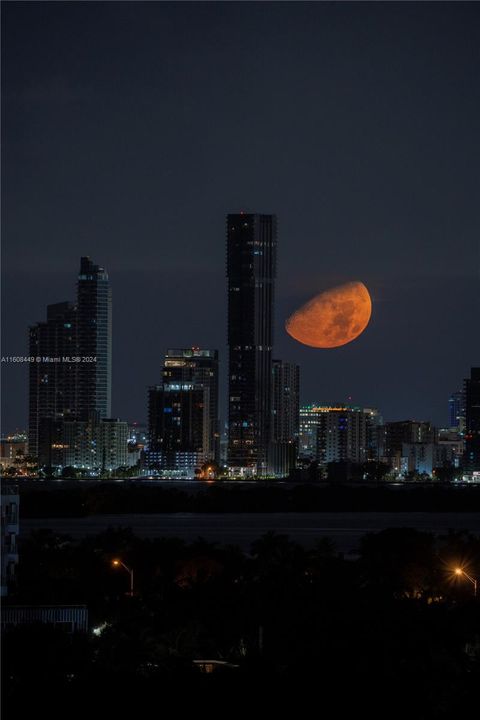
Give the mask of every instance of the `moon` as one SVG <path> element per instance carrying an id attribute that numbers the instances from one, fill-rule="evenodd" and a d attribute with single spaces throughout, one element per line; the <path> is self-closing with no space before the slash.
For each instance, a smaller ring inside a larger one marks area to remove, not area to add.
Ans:
<path id="1" fill-rule="evenodd" d="M 372 304 L 369 292 L 364 284 L 359 281 L 352 281 L 321 292 L 297 310 L 286 320 L 285 327 L 288 334 L 293 338 L 303 344 L 317 348 L 334 348 L 342 346 L 352 341 L 362 334 L 369 322 L 372 310 Z"/>

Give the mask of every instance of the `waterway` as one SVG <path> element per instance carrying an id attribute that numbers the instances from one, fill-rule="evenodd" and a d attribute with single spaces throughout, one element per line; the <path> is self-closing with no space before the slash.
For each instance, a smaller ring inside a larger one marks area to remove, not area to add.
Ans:
<path id="1" fill-rule="evenodd" d="M 467 530 L 480 537 L 480 513 L 376 512 L 327 512 L 295 513 L 187 513 L 98 515 L 78 518 L 47 518 L 21 519 L 20 536 L 25 537 L 33 531 L 46 527 L 57 533 L 68 535 L 76 539 L 100 533 L 108 528 L 131 528 L 136 535 L 146 538 L 175 537 L 191 542 L 200 538 L 221 544 L 236 544 L 247 552 L 254 540 L 269 531 L 288 535 L 291 539 L 306 547 L 314 545 L 320 538 L 327 537 L 332 541 L 339 552 L 351 555 L 357 554 L 361 538 L 367 533 L 378 532 L 387 528 L 408 527 L 441 535 L 451 530 Z"/>

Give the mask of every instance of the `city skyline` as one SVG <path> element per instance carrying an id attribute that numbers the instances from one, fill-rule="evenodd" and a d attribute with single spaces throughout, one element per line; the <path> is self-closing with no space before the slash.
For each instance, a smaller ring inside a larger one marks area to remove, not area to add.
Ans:
<path id="1" fill-rule="evenodd" d="M 111 366 L 112 362 L 111 353 L 112 340 L 111 333 L 111 318 L 108 327 L 100 341 L 109 359 L 101 362 L 99 368 L 95 365 L 86 365 L 80 369 L 84 382 L 92 382 L 93 377 L 92 372 L 100 375 L 102 388 L 100 403 L 106 404 L 100 414 L 103 418 L 110 416 L 111 400 Z M 443 398 L 443 408 L 444 422 L 434 422 L 431 416 L 426 416 L 417 417 L 410 413 L 400 416 L 387 418 L 391 421 L 411 420 L 418 421 L 432 421 L 437 427 L 452 427 L 448 422 L 451 418 L 452 396 L 460 396 L 462 391 L 456 388 L 462 388 L 466 377 L 457 378 L 456 386 L 447 398 Z M 47 306 L 47 321 L 54 322 L 56 315 L 63 328 L 64 319 L 69 319 L 70 315 L 74 316 L 79 303 L 82 304 L 80 291 L 76 305 L 69 301 L 53 303 Z M 318 393 L 314 396 L 306 397 L 304 392 L 300 402 L 301 406 L 318 403 L 343 403 L 354 402 L 351 396 L 341 398 L 334 394 L 321 395 Z M 102 267 L 94 265 L 89 257 L 81 257 L 81 270 L 88 264 L 91 270 L 100 273 L 99 277 L 104 278 L 100 280 L 100 285 L 105 284 L 109 296 L 104 300 L 111 316 L 110 282 L 109 277 Z M 218 412 L 219 424 L 228 419 L 228 398 L 220 394 L 218 405 Z M 142 412 L 139 416 L 133 418 L 126 413 L 121 411 L 114 415 L 127 419 L 131 422 L 136 422 L 147 425 L 148 415 L 144 405 Z M 223 364 L 217 349 L 217 362 L 219 366 L 219 377 L 225 376 L 228 371 L 228 350 Z M 42 365 L 27 363 L 17 363 L 17 367 L 22 367 L 30 372 L 30 376 L 35 375 L 35 370 L 39 370 Z M 8 427 L 7 433 L 27 428 L 28 422 L 26 418 L 24 425 L 20 424 L 15 427 Z M 76 282 L 80 289 L 89 284 L 84 281 L 90 277 L 80 275 L 85 280 Z M 71 347 L 68 351 L 67 344 L 60 354 L 70 355 L 75 354 Z M 30 331 L 46 324 L 40 321 L 34 325 L 30 325 Z M 228 394 L 228 384 L 223 377 L 222 390 Z M 357 402 L 356 405 L 375 405 L 367 399 L 366 403 Z M 67 365 L 64 372 L 74 372 Z M 242 218 L 246 215 L 243 211 L 236 216 Z M 83 290 L 83 297 L 88 297 L 88 291 Z M 166 355 L 175 352 L 167 348 Z M 26 354 L 32 356 L 31 347 Z M 4 373 L 7 366 L 5 362 L 3 366 Z M 196 345 L 188 345 L 193 350 Z M 40 354 L 49 355 L 48 351 Z M 145 387 L 145 391 L 149 388 L 148 383 Z M 117 407 L 122 403 L 117 400 Z M 62 340 L 55 341 L 61 344 Z M 273 315 L 275 306 L 273 302 Z M 88 306 L 83 314 L 88 311 Z M 161 356 L 158 363 L 161 364 Z M 58 354 L 55 349 L 54 355 Z"/>
<path id="2" fill-rule="evenodd" d="M 227 216 L 227 245 L 229 376 L 228 394 L 229 420 L 226 426 L 226 452 L 220 452 L 224 437 L 219 426 L 218 350 L 197 347 L 166 349 L 159 384 L 148 387 L 148 441 L 130 444 L 126 419 L 107 417 L 111 406 L 110 381 L 112 361 L 111 292 L 107 271 L 85 256 L 80 258 L 76 303 L 68 301 L 47 306 L 46 321 L 29 327 L 29 401 L 28 454 L 47 472 L 139 473 L 208 478 L 227 472 L 230 477 L 288 477 L 314 461 L 323 474 L 332 463 L 346 463 L 359 468 L 373 462 L 399 477 L 421 472 L 433 478 L 436 472 L 479 472 L 479 405 L 480 369 L 473 366 L 461 392 L 454 392 L 448 399 L 449 426 L 441 428 L 412 418 L 385 422 L 379 409 L 350 403 L 300 405 L 300 366 L 273 357 L 272 315 L 274 311 L 277 241 L 276 216 L 242 213 Z M 14 445 L 8 437 L 2 440 L 2 457 L 7 465 L 15 465 Z"/>
<path id="3" fill-rule="evenodd" d="M 9 31 L 4 40 L 4 120 L 3 309 L 3 355 L 26 355 L 24 328 L 39 319 L 38 308 L 68 298 L 73 266 L 80 254 L 99 258 L 110 271 L 115 298 L 114 415 L 145 421 L 144 396 L 166 348 L 198 345 L 219 348 L 222 399 L 226 385 L 224 219 L 228 212 L 256 210 L 276 213 L 281 231 L 275 320 L 276 354 L 302 367 L 302 401 L 347 401 L 380 407 L 386 419 L 414 418 L 447 424 L 446 400 L 479 361 L 480 339 L 464 319 L 479 314 L 478 240 L 480 229 L 476 208 L 477 128 L 480 121 L 476 27 L 480 9 L 477 4 L 409 5 L 299 4 L 143 4 L 134 8 L 127 4 L 34 5 L 7 3 L 4 12 Z M 363 280 L 373 295 L 373 315 L 366 332 L 349 346 L 328 352 L 300 347 L 282 329 L 285 319 L 318 291 L 355 279 Z M 26 426 L 26 368 L 4 363 L 4 429 Z M 121 48 L 130 47 L 128 61 Z"/>
<path id="4" fill-rule="evenodd" d="M 478 705 L 480 576 L 480 219 L 480 3 L 297 0 L 5 1 L 1 3 L 2 89 L 2 381 L 0 530 L 4 707 L 21 718 L 44 708 L 48 716 L 103 706 L 126 713 L 130 698 L 139 718 L 181 693 L 195 702 L 222 687 L 240 689 L 240 698 L 282 700 L 288 686 L 299 703 L 335 687 L 333 706 L 370 717 L 390 715 L 435 720 L 467 716 Z M 345 700 L 336 688 L 351 685 Z M 372 693 L 373 678 L 385 693 Z"/>

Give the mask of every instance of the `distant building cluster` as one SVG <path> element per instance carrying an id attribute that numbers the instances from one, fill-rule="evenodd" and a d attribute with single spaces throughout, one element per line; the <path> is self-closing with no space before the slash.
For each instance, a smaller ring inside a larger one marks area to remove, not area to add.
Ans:
<path id="1" fill-rule="evenodd" d="M 96 265 L 87 257 L 81 257 L 78 279 L 76 303 L 64 302 L 47 306 L 47 320 L 30 327 L 29 354 L 30 358 L 29 427 L 28 437 L 29 453 L 37 459 L 39 467 L 47 468 L 48 472 L 70 470 L 88 471 L 92 474 L 111 472 L 128 465 L 127 439 L 128 435 L 128 423 L 111 417 L 111 371 L 112 367 L 111 294 L 108 275 L 104 268 Z"/>
<path id="2" fill-rule="evenodd" d="M 194 346 L 167 350 L 157 383 L 148 387 L 147 427 L 111 417 L 112 330 L 110 285 L 107 272 L 87 257 L 81 257 L 76 300 L 47 306 L 46 319 L 29 328 L 29 434 L 15 433 L 0 440 L 0 463 L 5 473 L 14 476 L 40 474 L 73 477 L 146 476 L 213 479 L 217 477 L 247 478 L 300 477 L 330 478 L 335 467 L 355 467 L 356 477 L 370 477 L 371 469 L 377 463 L 390 478 L 426 478 L 480 480 L 480 368 L 473 368 L 462 389 L 451 394 L 448 405 L 448 427 L 435 429 L 429 422 L 410 420 L 385 422 L 377 409 L 338 402 L 300 405 L 300 369 L 296 364 L 274 357 L 273 329 L 277 244 L 277 224 L 275 215 L 239 213 L 226 216 L 226 252 L 228 335 L 228 419 L 222 428 L 219 419 L 219 350 Z"/>

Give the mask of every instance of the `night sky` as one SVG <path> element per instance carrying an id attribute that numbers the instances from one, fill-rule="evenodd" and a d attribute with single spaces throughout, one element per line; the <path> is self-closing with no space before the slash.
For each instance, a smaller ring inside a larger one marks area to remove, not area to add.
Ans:
<path id="1" fill-rule="evenodd" d="M 226 376 L 225 214 L 242 210 L 278 214 L 275 356 L 301 364 L 302 401 L 347 401 L 380 408 L 386 420 L 416 418 L 447 424 L 447 398 L 480 359 L 479 247 L 480 231 L 480 5 L 476 3 L 377 4 L 347 3 L 21 3 L 3 2 L 3 336 L 2 355 L 28 355 L 27 326 L 45 318 L 45 305 L 73 298 L 80 255 L 88 255 L 109 271 L 113 295 L 113 415 L 129 420 L 146 420 L 146 387 L 159 381 L 163 354 L 167 348 L 195 345 L 218 348 Z M 364 281 L 374 298 L 371 325 L 357 341 L 334 350 L 316 350 L 299 345 L 283 331 L 286 317 L 321 289 L 352 280 Z M 4 432 L 27 425 L 27 366 L 3 364 Z"/>

